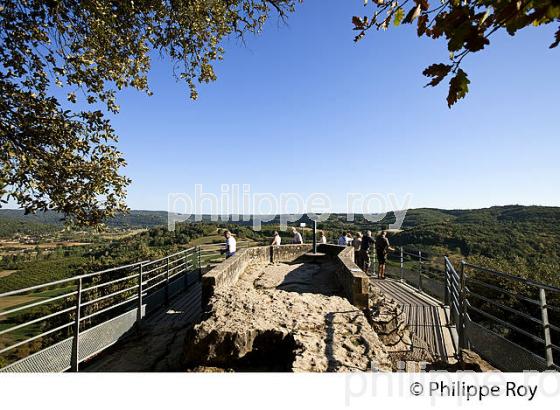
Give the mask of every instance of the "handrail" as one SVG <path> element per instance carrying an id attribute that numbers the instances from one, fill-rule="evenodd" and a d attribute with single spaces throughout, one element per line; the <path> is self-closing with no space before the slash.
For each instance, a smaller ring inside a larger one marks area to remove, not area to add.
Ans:
<path id="1" fill-rule="evenodd" d="M 200 255 L 200 247 L 191 247 L 155 260 L 145 260 L 50 282 L 14 290 L 0 294 L 0 298 L 28 293 L 47 288 L 63 289 L 63 294 L 22 304 L 0 312 L 0 317 L 9 318 L 11 326 L 0 331 L 1 336 L 38 323 L 46 323 L 39 328 L 32 328 L 31 335 L 9 340 L 13 344 L 0 347 L 0 354 L 11 351 L 16 348 L 73 326 L 72 361 L 72 369 L 77 370 L 80 360 L 77 355 L 80 333 L 113 319 L 122 314 L 122 308 L 118 311 L 93 322 L 94 318 L 121 307 L 127 312 L 131 309 L 137 309 L 137 322 L 144 316 L 143 299 L 160 291 L 149 292 L 160 285 L 165 294 L 166 303 L 170 295 L 169 286 L 173 285 L 175 294 L 178 284 L 186 289 L 193 283 L 189 280 L 176 279 L 199 269 Z M 19 317 L 15 317 L 15 321 L 11 319 L 11 315 L 57 301 L 63 301 L 61 305 L 51 305 L 40 311 L 32 311 L 30 319 L 18 324 Z M 61 317 L 63 321 L 72 320 L 61 326 L 49 320 L 56 317 Z M 83 279 L 87 279 L 99 276 L 99 281 L 88 281 L 88 286 L 83 286 Z M 54 343 L 68 333 L 48 339 L 49 343 Z M 155 277 L 149 273 L 162 272 Z M 150 282 L 157 282 L 149 287 L 145 286 Z M 108 277 L 102 275 L 118 272 Z M 154 267 L 147 271 L 145 267 Z M 73 290 L 67 291 L 68 286 Z M 92 296 L 87 298 L 86 293 Z M 49 325 L 55 326 L 49 329 Z M 48 345 L 42 349 L 48 349 Z"/>
<path id="2" fill-rule="evenodd" d="M 108 269 L 88 274 L 79 275 L 64 279 L 43 284 L 32 286 L 27 288 L 19 289 L 7 292 L 0 294 L 0 298 L 28 292 L 39 289 L 71 282 L 74 282 L 78 280 L 95 276 L 116 271 L 130 268 L 139 266 L 147 261 L 143 261 L 127 265 L 115 267 Z"/>
<path id="3" fill-rule="evenodd" d="M 497 302 L 470 290 L 467 290 L 467 295 L 471 295 L 487 303 L 489 303 L 499 308 L 509 311 L 509 312 L 524 318 L 540 325 L 543 325 L 543 321 L 525 313 Z"/>
<path id="4" fill-rule="evenodd" d="M 495 291 L 501 292 L 509 296 L 520 299 L 532 304 L 539 305 L 539 301 L 520 295 L 514 293 L 502 288 L 492 285 L 488 284 L 485 282 L 478 279 L 470 278 L 469 277 L 470 282 Z"/>
<path id="5" fill-rule="evenodd" d="M 544 339 L 534 335 L 510 323 L 482 310 L 475 307 L 470 304 L 470 302 L 466 301 L 468 308 L 503 325 L 528 337 L 538 342 L 545 343 Z"/>
<path id="6" fill-rule="evenodd" d="M 19 306 L 10 310 L 0 311 L 0 316 L 7 316 L 14 313 L 27 309 L 38 306 L 58 300 L 70 297 L 71 296 L 77 295 L 78 291 L 74 291 L 68 293 L 47 299 L 32 303 L 27 305 Z"/>
<path id="7" fill-rule="evenodd" d="M 560 288 L 531 280 L 510 274 L 483 267 L 465 262 L 464 263 L 465 267 L 470 267 L 479 270 L 516 281 L 528 285 L 533 286 L 554 292 L 560 293 Z"/>

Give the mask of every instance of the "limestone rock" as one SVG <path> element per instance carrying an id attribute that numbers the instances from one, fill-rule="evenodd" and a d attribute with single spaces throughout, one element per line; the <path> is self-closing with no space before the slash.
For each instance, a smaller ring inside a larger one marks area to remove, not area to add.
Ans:
<path id="1" fill-rule="evenodd" d="M 258 265 L 249 267 L 236 284 L 228 288 L 217 290 L 211 300 L 211 312 L 207 319 L 194 327 L 186 337 L 185 348 L 186 367 L 192 369 L 197 367 L 241 371 L 279 371 L 314 372 L 367 371 L 374 367 L 386 372 L 392 369 L 386 348 L 362 312 L 349 303 L 344 297 L 321 295 L 321 283 L 333 283 L 320 276 L 332 274 L 327 267 L 317 268 L 281 264 L 277 265 Z"/>

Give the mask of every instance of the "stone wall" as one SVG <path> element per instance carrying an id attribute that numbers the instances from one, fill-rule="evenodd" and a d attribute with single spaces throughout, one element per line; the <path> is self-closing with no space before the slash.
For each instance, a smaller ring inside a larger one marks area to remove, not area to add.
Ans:
<path id="1" fill-rule="evenodd" d="M 294 261 L 301 257 L 307 253 L 312 252 L 313 246 L 310 244 L 305 244 L 301 245 L 285 245 L 272 247 L 272 263 L 289 263 Z"/>
<path id="2" fill-rule="evenodd" d="M 242 273 L 252 261 L 263 263 L 267 263 L 271 261 L 271 247 L 256 247 L 252 248 L 244 249 L 238 251 L 235 256 L 227 259 L 202 276 L 202 305 L 206 307 L 210 299 L 213 296 L 215 289 L 236 283 Z"/>
<path id="3" fill-rule="evenodd" d="M 346 298 L 354 305 L 363 309 L 368 308 L 369 300 L 369 277 L 355 264 L 354 255 L 354 248 L 334 245 L 322 244 L 318 246 L 318 251 L 334 257 L 340 267 L 337 270 L 337 278 L 344 290 Z"/>
<path id="4" fill-rule="evenodd" d="M 285 263 L 294 262 L 312 250 L 312 244 L 286 245 L 276 247 L 267 246 L 250 248 L 241 250 L 234 256 L 228 259 L 202 276 L 202 298 L 203 306 L 206 306 L 216 289 L 236 283 L 240 276 L 250 264 Z M 354 248 L 331 245 L 319 245 L 318 251 L 334 258 L 338 266 L 337 273 L 337 279 L 343 288 L 346 298 L 354 305 L 363 309 L 368 308 L 368 276 L 358 268 L 354 261 Z"/>

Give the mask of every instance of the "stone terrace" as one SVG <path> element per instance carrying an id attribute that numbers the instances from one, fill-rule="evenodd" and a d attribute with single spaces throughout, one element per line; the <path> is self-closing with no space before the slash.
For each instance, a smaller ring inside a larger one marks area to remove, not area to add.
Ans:
<path id="1" fill-rule="evenodd" d="M 203 276 L 203 300 L 206 307 L 205 320 L 193 328 L 186 336 L 184 349 L 187 368 L 197 371 L 366 371 L 375 368 L 387 371 L 396 369 L 397 353 L 410 353 L 411 339 L 401 307 L 385 298 L 378 289 L 370 284 L 369 277 L 355 265 L 353 249 L 331 245 L 319 245 L 320 255 L 310 255 L 311 245 L 290 245 L 278 247 L 259 247 L 243 250 Z M 422 359 L 431 360 L 428 355 Z"/>

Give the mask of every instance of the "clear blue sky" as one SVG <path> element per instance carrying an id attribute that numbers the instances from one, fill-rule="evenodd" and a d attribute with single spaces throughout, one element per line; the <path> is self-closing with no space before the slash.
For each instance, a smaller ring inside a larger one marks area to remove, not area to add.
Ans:
<path id="1" fill-rule="evenodd" d="M 411 207 L 474 208 L 505 204 L 560 205 L 560 183 L 559 139 L 560 50 L 548 50 L 556 27 L 526 29 L 514 37 L 495 35 L 489 49 L 469 57 L 463 64 L 471 79 L 471 93 L 450 110 L 445 103 L 446 86 L 426 89 L 422 70 L 431 63 L 448 61 L 445 43 L 416 37 L 408 25 L 384 32 L 371 32 L 362 42 L 354 44 L 351 17 L 365 12 L 359 0 L 307 0 L 289 20 L 287 27 L 272 19 L 261 36 L 247 37 L 245 46 L 236 40 L 227 41 L 225 60 L 217 66 L 218 82 L 199 86 L 200 100 L 189 101 L 187 88 L 173 79 L 169 62 L 155 62 L 150 82 L 155 93 L 151 98 L 130 90 L 119 95 L 120 113 L 113 122 L 120 136 L 119 146 L 129 163 L 125 173 L 134 180 L 129 189 L 128 204 L 133 209 L 166 210 L 168 192 L 194 193 L 194 184 L 203 184 L 205 191 L 219 193 L 221 184 L 251 184 L 251 192 L 296 192 L 305 196 L 317 191 L 330 195 L 334 212 L 346 210 L 346 192 L 413 194 Z"/>

